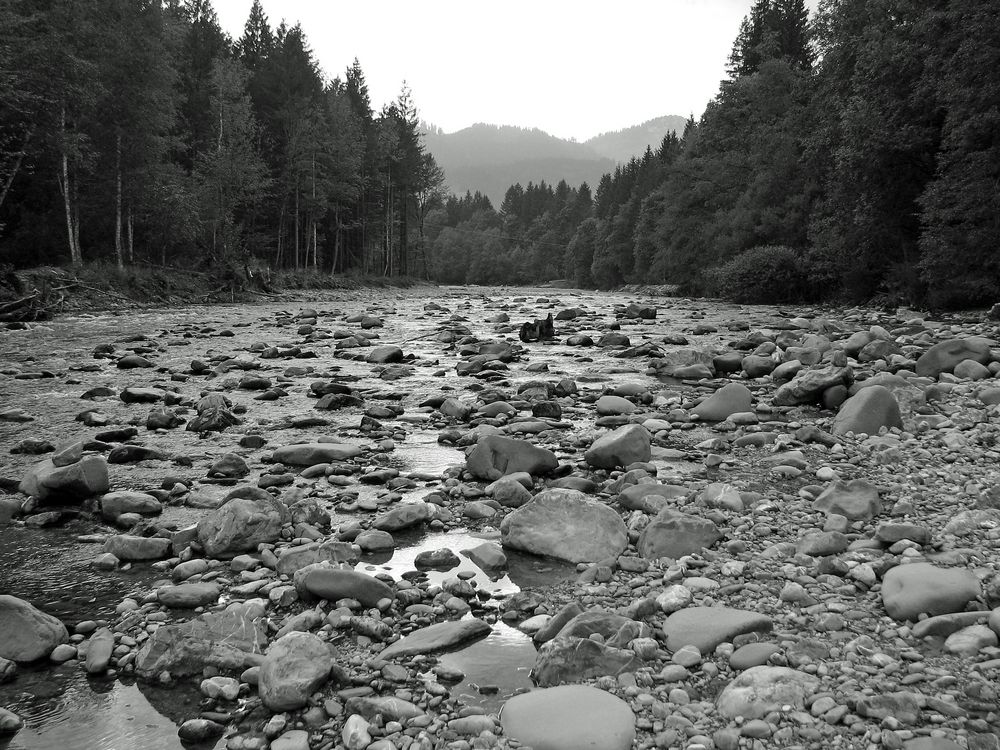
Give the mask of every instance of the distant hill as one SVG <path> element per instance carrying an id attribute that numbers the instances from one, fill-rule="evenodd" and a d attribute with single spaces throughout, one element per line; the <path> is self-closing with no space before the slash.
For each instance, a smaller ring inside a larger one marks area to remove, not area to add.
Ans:
<path id="1" fill-rule="evenodd" d="M 616 132 L 602 134 L 583 143 L 561 139 L 536 128 L 525 128 L 478 123 L 448 135 L 431 125 L 422 125 L 425 146 L 445 172 L 447 185 L 456 194 L 479 191 L 487 195 L 498 210 L 509 185 L 519 182 L 526 187 L 528 182 L 557 184 L 563 178 L 574 188 L 586 181 L 594 190 L 603 175 L 614 170 L 617 163 L 642 154 L 648 145 L 656 147 L 669 130 L 683 131 L 685 117 L 667 116 Z"/>
<path id="2" fill-rule="evenodd" d="M 631 157 L 643 154 L 648 145 L 656 149 L 665 135 L 671 131 L 676 131 L 680 136 L 683 132 L 688 119 L 680 116 L 668 115 L 647 121 L 641 124 L 617 131 L 603 133 L 583 143 L 601 156 L 620 162 L 627 162 Z"/>
<path id="3" fill-rule="evenodd" d="M 479 191 L 487 195 L 498 210 L 509 185 L 519 182 L 524 185 L 544 181 L 554 185 L 564 178 L 572 187 L 586 181 L 594 188 L 603 174 L 614 169 L 615 163 L 610 159 L 601 156 L 586 145 L 561 139 L 540 130 L 478 123 L 449 135 L 429 126 L 424 131 L 424 144 L 444 171 L 449 189 L 456 194 Z"/>

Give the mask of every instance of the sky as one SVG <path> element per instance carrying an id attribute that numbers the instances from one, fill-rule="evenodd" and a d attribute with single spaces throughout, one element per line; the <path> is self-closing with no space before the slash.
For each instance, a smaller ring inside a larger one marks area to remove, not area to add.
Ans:
<path id="1" fill-rule="evenodd" d="M 300 22 L 318 62 L 328 77 L 340 76 L 356 57 L 362 64 L 374 108 L 395 99 L 405 82 L 410 87 L 420 118 L 451 133 L 478 122 L 539 128 L 562 138 L 584 140 L 603 132 L 622 129 L 662 115 L 700 116 L 709 100 L 717 93 L 732 44 L 753 0 L 508 0 L 492 3 L 472 0 L 263 0 L 262 4 L 273 28 L 283 19 L 290 25 Z M 221 25 L 235 39 L 241 35 L 253 0 L 213 0 Z"/>

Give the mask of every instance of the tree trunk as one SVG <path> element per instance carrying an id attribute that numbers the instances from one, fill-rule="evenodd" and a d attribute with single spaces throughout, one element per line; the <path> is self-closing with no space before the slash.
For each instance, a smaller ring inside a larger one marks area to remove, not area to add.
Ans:
<path id="1" fill-rule="evenodd" d="M 341 228 L 339 216 L 339 209 L 335 208 L 334 211 L 334 242 L 333 259 L 331 269 L 331 274 L 336 274 L 340 254 L 341 234 Z"/>
<path id="2" fill-rule="evenodd" d="M 297 272 L 300 268 L 300 241 L 299 218 L 299 197 L 297 180 L 296 179 L 295 190 L 295 202 L 294 225 L 294 252 L 295 268 Z"/>
<path id="3" fill-rule="evenodd" d="M 122 184 L 121 161 L 121 133 L 116 135 L 116 188 L 115 211 L 115 245 L 117 265 L 119 269 L 124 269 L 124 256 L 122 244 Z"/>
<path id="4" fill-rule="evenodd" d="M 82 260 L 76 240 L 74 229 L 72 202 L 73 193 L 71 189 L 68 161 L 68 156 L 66 152 L 65 143 L 62 143 L 61 170 L 58 181 L 63 196 L 67 228 L 68 243 L 72 265 L 80 265 Z M 61 134 L 65 142 L 66 130 L 65 105 L 60 111 L 60 120 Z"/>
<path id="5" fill-rule="evenodd" d="M 27 133 L 21 149 L 18 153 L 12 168 L 5 182 L 2 192 L 0 192 L 0 209 L 3 204 L 15 178 L 19 171 L 28 147 L 35 131 L 36 126 L 32 124 Z"/>
<path id="6" fill-rule="evenodd" d="M 127 237 L 128 259 L 129 263 L 134 265 L 134 233 L 133 214 L 132 207 L 130 206 L 127 213 Z"/>

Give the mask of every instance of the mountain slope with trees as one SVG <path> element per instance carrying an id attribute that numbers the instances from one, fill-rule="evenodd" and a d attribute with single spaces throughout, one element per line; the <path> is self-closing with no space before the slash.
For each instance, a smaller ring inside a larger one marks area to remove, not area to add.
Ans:
<path id="1" fill-rule="evenodd" d="M 647 148 L 655 148 L 669 132 L 683 132 L 686 120 L 684 116 L 666 115 L 621 130 L 602 133 L 585 141 L 584 144 L 600 155 L 619 163 L 625 163 L 630 159 L 644 153 Z"/>

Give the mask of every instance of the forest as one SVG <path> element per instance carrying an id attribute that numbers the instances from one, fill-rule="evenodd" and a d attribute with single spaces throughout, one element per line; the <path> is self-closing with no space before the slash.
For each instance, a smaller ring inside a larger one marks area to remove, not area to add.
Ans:
<path id="1" fill-rule="evenodd" d="M 300 26 L 271 25 L 256 1 L 241 37 L 232 41 L 222 32 L 209 0 L 10 0 L 0 6 L 0 92 L 0 258 L 14 266 L 99 260 L 206 268 L 291 268 L 423 277 L 446 283 L 534 283 L 566 278 L 581 286 L 607 288 L 630 284 L 673 284 L 681 293 L 715 295 L 746 302 L 840 301 L 956 307 L 993 303 L 1000 295 L 1000 27 L 1000 0 L 823 0 L 811 19 L 802 0 L 754 0 L 732 48 L 725 78 L 702 116 L 600 179 L 597 185 L 512 184 L 499 207 L 482 194 L 448 195 L 445 176 L 422 142 L 416 105 L 405 85 L 396 100 L 374 110 L 360 63 L 326 80 Z"/>
<path id="2" fill-rule="evenodd" d="M 301 26 L 271 25 L 258 0 L 253 5 L 242 36 L 233 41 L 223 32 L 210 0 L 12 0 L 0 4 L 0 89 L 0 259 L 16 266 L 101 260 L 122 267 L 140 263 L 210 270 L 218 274 L 251 274 L 255 269 L 288 268 L 387 275 L 427 275 L 419 220 L 443 191 L 443 175 L 421 145 L 416 107 L 405 85 L 396 100 L 374 111 L 361 65 L 357 61 L 341 76 L 328 81 L 321 72 Z"/>
<path id="3" fill-rule="evenodd" d="M 745 302 L 838 301 L 954 307 L 988 304 L 1000 298 L 1000 79 L 993 73 L 1000 64 L 1000 4 L 995 0 L 824 0 L 811 20 L 802 0 L 755 0 L 733 46 L 727 76 L 702 118 L 602 178 L 597 186 L 512 185 L 498 210 L 476 195 L 454 198 L 428 214 L 433 273 L 448 281 L 521 283 L 566 278 L 582 286 L 612 288 L 625 284 L 676 284 L 682 293 L 718 295 Z"/>

